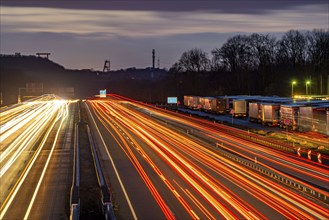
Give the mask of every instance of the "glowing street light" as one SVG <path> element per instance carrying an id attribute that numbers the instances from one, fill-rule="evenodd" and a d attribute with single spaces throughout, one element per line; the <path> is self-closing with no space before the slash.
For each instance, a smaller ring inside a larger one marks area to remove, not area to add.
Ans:
<path id="1" fill-rule="evenodd" d="M 292 81 L 291 84 L 292 88 L 291 93 L 292 99 L 293 97 L 293 88 L 296 83 L 297 85 L 297 82 L 296 81 Z"/>
<path id="2" fill-rule="evenodd" d="M 308 95 L 308 85 L 312 84 L 311 83 L 308 79 L 305 84 L 306 86 L 306 95 Z"/>

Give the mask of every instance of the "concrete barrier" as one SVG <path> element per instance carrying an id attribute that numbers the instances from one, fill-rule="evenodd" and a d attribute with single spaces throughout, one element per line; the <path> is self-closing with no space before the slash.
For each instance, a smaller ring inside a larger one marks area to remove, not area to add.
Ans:
<path id="1" fill-rule="evenodd" d="M 102 201 L 103 209 L 102 209 L 106 220 L 114 220 L 116 219 L 114 213 L 113 206 L 111 198 L 111 195 L 108 189 L 102 170 L 99 160 L 96 148 L 94 142 L 92 134 L 88 125 L 86 125 L 87 127 L 88 136 L 95 167 L 99 185 L 101 189 Z"/>
<path id="2" fill-rule="evenodd" d="M 72 184 L 70 196 L 70 219 L 73 220 L 77 220 L 79 219 L 80 207 L 79 188 L 80 184 L 80 167 L 79 146 L 79 127 L 78 123 L 76 123 L 75 128 L 74 149 L 73 171 Z"/>

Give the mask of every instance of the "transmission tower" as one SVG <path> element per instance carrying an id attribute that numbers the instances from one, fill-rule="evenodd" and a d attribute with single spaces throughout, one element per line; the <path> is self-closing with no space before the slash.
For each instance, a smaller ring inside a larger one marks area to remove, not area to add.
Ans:
<path id="1" fill-rule="evenodd" d="M 103 70 L 103 72 L 109 72 L 110 70 L 110 60 L 105 60 Z"/>

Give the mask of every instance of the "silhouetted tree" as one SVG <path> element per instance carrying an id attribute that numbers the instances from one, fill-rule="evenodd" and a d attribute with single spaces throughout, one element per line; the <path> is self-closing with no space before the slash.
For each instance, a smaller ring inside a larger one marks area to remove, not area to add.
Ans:
<path id="1" fill-rule="evenodd" d="M 213 57 L 214 62 L 217 67 L 221 67 L 226 70 L 232 73 L 234 80 L 234 82 L 237 88 L 236 92 L 242 92 L 250 89 L 248 88 L 250 81 L 249 71 L 253 69 L 252 54 L 252 49 L 249 38 L 245 35 L 239 35 L 229 38 L 227 42 L 223 44 L 222 48 L 217 48 L 212 51 Z"/>
<path id="2" fill-rule="evenodd" d="M 269 66 L 275 64 L 276 50 L 276 42 L 275 38 L 267 34 L 268 35 L 256 34 L 252 34 L 250 37 L 250 45 L 252 49 L 252 57 L 253 67 L 256 68 L 267 66 Z"/>
<path id="3" fill-rule="evenodd" d="M 289 31 L 283 35 L 282 39 L 278 42 L 278 51 L 277 55 L 278 61 L 279 63 L 286 64 L 293 67 L 300 66 L 304 64 L 305 64 L 306 58 L 306 40 L 304 35 L 298 31 L 296 30 L 291 30 Z"/>
<path id="4" fill-rule="evenodd" d="M 173 65 L 172 70 L 178 72 L 200 72 L 209 71 L 210 69 L 210 61 L 208 57 L 207 53 L 198 48 L 194 48 L 183 53 L 179 61 Z"/>
<path id="5" fill-rule="evenodd" d="M 305 36 L 307 43 L 307 62 L 309 66 L 307 76 L 312 77 L 314 92 L 319 93 L 317 94 L 323 93 L 326 89 L 326 84 L 325 80 L 329 74 L 329 31 L 319 30 L 314 30 L 306 33 Z"/>
<path id="6" fill-rule="evenodd" d="M 252 65 L 252 63 L 250 59 L 251 57 L 251 47 L 248 41 L 249 41 L 248 37 L 244 35 L 238 35 L 231 38 L 229 38 L 227 42 L 223 44 L 222 48 L 217 48 L 212 51 L 212 53 L 214 57 L 214 61 L 215 65 L 219 66 L 223 66 L 226 70 L 233 72 L 237 70 L 250 69 Z"/>
<path id="7" fill-rule="evenodd" d="M 321 66 L 328 70 L 329 68 L 329 31 L 319 30 L 314 30 L 311 32 L 307 32 L 306 34 L 307 46 L 307 60 L 313 65 L 319 67 Z"/>
<path id="8" fill-rule="evenodd" d="M 269 85 L 272 80 L 273 82 L 273 66 L 275 65 L 276 53 L 276 42 L 275 38 L 268 35 L 257 34 L 253 34 L 249 37 L 252 53 L 252 59 L 254 71 L 254 92 L 259 94 L 260 93 L 262 94 Z"/>

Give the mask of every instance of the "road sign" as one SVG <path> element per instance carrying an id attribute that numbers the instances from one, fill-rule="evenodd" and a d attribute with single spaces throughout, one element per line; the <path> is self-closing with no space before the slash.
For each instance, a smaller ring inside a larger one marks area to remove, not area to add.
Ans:
<path id="1" fill-rule="evenodd" d="M 300 146 L 297 150 L 297 151 L 298 156 L 302 156 L 301 155 L 300 149 L 301 151 Z"/>
<path id="2" fill-rule="evenodd" d="M 321 153 L 318 153 L 317 156 L 318 162 L 321 163 L 322 163 L 322 160 Z"/>
<path id="3" fill-rule="evenodd" d="M 106 89 L 102 90 L 100 90 L 100 97 L 105 98 L 106 96 Z"/>
<path id="4" fill-rule="evenodd" d="M 308 154 L 308 159 L 311 160 L 311 150 L 308 150 L 307 156 Z"/>
<path id="5" fill-rule="evenodd" d="M 167 104 L 177 104 L 177 97 L 167 97 Z"/>

